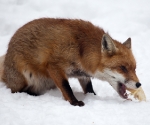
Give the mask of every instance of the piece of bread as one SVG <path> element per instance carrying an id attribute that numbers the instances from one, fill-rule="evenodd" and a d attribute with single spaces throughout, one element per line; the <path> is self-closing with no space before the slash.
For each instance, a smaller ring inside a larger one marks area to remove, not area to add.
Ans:
<path id="1" fill-rule="evenodd" d="M 134 98 L 139 100 L 140 101 L 146 101 L 146 97 L 144 92 L 142 88 L 142 87 L 139 88 L 135 90 L 130 89 L 126 89 L 132 93 L 129 94 L 133 95 Z"/>

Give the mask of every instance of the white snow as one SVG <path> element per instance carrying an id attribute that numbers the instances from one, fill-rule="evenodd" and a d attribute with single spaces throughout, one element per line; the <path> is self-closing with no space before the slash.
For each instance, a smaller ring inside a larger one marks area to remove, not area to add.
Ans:
<path id="1" fill-rule="evenodd" d="M 137 62 L 137 73 L 147 98 L 147 102 L 130 101 L 126 101 L 120 98 L 119 96 L 108 83 L 94 79 L 93 82 L 94 89 L 97 95 L 89 94 L 84 95 L 83 92 L 76 79 L 70 79 L 70 84 L 78 100 L 82 100 L 86 103 L 84 107 L 73 106 L 64 100 L 59 90 L 52 90 L 47 92 L 43 95 L 35 97 L 36 96 L 31 96 L 25 93 L 18 93 L 12 94 L 8 88 L 1 81 L 0 86 L 0 124 L 3 125 L 149 125 L 150 123 L 150 75 L 150 36 L 150 1 L 148 0 L 100 0 L 37 0 L 0 0 L 0 56 L 6 53 L 8 43 L 11 37 L 18 28 L 29 21 L 36 18 L 45 17 L 79 18 L 90 21 L 94 24 L 104 28 L 114 38 L 120 41 L 124 42 L 128 37 L 132 37 L 132 49 Z"/>

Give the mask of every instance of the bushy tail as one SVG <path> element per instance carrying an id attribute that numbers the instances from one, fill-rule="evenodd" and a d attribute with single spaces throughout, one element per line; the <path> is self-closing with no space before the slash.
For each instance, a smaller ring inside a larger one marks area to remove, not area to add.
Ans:
<path id="1" fill-rule="evenodd" d="M 0 81 L 2 81 L 2 76 L 4 68 L 4 67 L 3 63 L 4 65 L 5 55 L 4 55 L 0 57 Z"/>

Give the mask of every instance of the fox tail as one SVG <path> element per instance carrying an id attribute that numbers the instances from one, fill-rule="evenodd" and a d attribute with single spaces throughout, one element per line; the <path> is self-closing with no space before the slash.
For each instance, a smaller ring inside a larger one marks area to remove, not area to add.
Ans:
<path id="1" fill-rule="evenodd" d="M 4 65 L 5 55 L 1 56 L 0 57 L 0 81 L 2 81 L 2 76 L 4 68 Z"/>

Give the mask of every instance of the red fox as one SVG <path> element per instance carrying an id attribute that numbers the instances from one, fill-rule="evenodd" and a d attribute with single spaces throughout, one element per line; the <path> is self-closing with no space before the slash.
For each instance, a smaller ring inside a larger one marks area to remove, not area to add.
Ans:
<path id="1" fill-rule="evenodd" d="M 128 38 L 123 44 L 111 38 L 109 34 L 105 32 L 102 28 L 95 26 L 91 23 L 87 21 L 76 19 L 64 19 L 44 18 L 40 18 L 32 21 L 19 28 L 13 36 L 10 41 L 7 52 L 5 56 L 1 57 L 1 61 L 0 65 L 1 67 L 0 78 L 12 92 L 26 92 L 32 95 L 37 95 L 41 94 L 46 90 L 54 87 L 58 87 L 62 93 L 63 97 L 73 105 L 83 106 L 85 102 L 78 101 L 74 95 L 72 90 L 69 85 L 68 78 L 73 77 L 77 78 L 85 94 L 89 92 L 95 94 L 92 86 L 91 77 L 94 77 L 103 80 L 108 81 L 110 84 L 118 93 L 122 98 L 127 99 L 126 89 L 136 89 L 141 86 L 135 72 L 136 66 L 136 62 L 132 53 L 131 46 L 131 38 Z"/>

